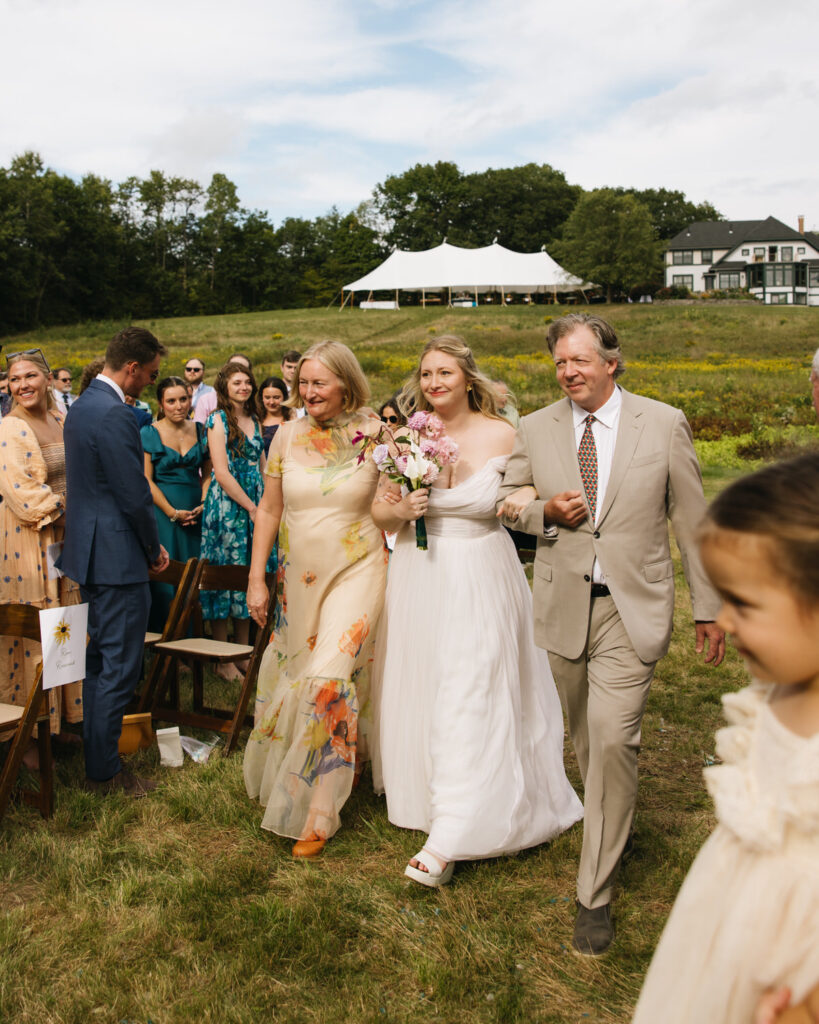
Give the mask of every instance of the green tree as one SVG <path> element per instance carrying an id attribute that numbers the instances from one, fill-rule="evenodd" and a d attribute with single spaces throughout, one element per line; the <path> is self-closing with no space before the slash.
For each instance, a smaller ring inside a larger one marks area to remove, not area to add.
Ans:
<path id="1" fill-rule="evenodd" d="M 604 288 L 608 301 L 612 301 L 615 292 L 626 292 L 635 284 L 652 279 L 659 271 L 661 245 L 656 241 L 650 211 L 630 194 L 623 195 L 612 189 L 598 189 L 581 196 L 564 227 L 563 240 L 555 246 L 555 254 L 569 272 Z"/>
<path id="2" fill-rule="evenodd" d="M 522 252 L 537 252 L 544 244 L 549 248 L 571 213 L 582 190 L 566 181 L 565 175 L 549 166 L 531 163 L 523 166 L 505 169 L 492 169 L 468 175 L 464 180 L 466 196 L 459 215 L 456 237 L 463 240 L 458 244 L 481 246 L 491 243 L 495 237 L 507 248 Z"/>
<path id="3" fill-rule="evenodd" d="M 649 209 L 656 237 L 661 240 L 669 240 L 694 221 L 720 221 L 725 218 L 708 201 L 696 204 L 688 200 L 683 192 L 664 188 L 637 190 L 619 188 L 614 191 L 621 195 L 630 194 Z"/>
<path id="4" fill-rule="evenodd" d="M 402 174 L 390 176 L 374 189 L 373 198 L 378 213 L 388 225 L 385 237 L 388 246 L 416 250 L 429 248 L 440 244 L 461 223 L 462 205 L 467 197 L 463 177 L 456 163 L 438 161 L 435 165 L 417 164 Z"/>

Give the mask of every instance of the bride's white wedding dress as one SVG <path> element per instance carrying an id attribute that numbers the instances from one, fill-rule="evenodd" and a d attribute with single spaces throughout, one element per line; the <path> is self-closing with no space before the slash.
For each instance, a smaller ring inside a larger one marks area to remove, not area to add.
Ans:
<path id="1" fill-rule="evenodd" d="M 583 808 L 565 776 L 563 761 L 563 716 L 546 654 L 533 641 L 532 596 L 512 541 L 495 516 L 496 499 L 507 456 L 492 458 L 476 473 L 452 489 L 431 488 L 426 521 L 430 550 L 417 550 L 413 523 L 400 531 L 390 565 L 385 608 L 379 625 L 373 681 L 374 718 L 373 773 L 376 792 L 386 792 L 389 820 L 397 826 L 429 832 L 426 848 L 448 861 L 491 857 L 524 849 L 549 840 L 581 818 Z"/>

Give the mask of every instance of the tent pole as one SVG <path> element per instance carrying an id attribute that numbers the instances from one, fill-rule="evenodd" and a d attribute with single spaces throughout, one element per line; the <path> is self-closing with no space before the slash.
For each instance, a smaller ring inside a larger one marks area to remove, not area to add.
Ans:
<path id="1" fill-rule="evenodd" d="M 478 307 L 478 293 L 477 286 L 474 286 L 475 296 L 475 305 L 477 309 Z"/>
<path id="2" fill-rule="evenodd" d="M 553 303 L 557 305 L 557 294 L 556 285 L 553 285 Z"/>
<path id="3" fill-rule="evenodd" d="M 448 305 L 451 309 L 452 305 L 451 286 L 449 286 L 448 289 Z"/>
<path id="4" fill-rule="evenodd" d="M 395 292 L 395 299 L 396 309 L 400 308 L 399 305 L 399 296 L 398 289 L 396 289 Z"/>
<path id="5" fill-rule="evenodd" d="M 583 294 L 584 303 L 588 305 L 588 299 L 585 292 L 581 287 L 580 289 L 582 296 Z"/>
<path id="6" fill-rule="evenodd" d="M 503 285 L 501 285 L 501 290 L 502 308 L 505 307 L 505 298 Z"/>
<path id="7" fill-rule="evenodd" d="M 422 288 L 422 308 L 426 309 L 425 308 L 425 289 Z"/>

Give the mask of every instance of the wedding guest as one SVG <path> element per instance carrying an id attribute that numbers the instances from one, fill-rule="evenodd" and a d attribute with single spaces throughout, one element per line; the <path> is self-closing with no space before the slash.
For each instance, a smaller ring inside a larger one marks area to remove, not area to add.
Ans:
<path id="1" fill-rule="evenodd" d="M 200 400 L 206 396 L 213 393 L 214 389 L 205 383 L 203 378 L 205 369 L 205 365 L 203 361 L 197 357 L 193 357 L 188 359 L 184 368 L 185 381 L 192 387 L 192 397 L 191 408 L 195 411 Z"/>
<path id="2" fill-rule="evenodd" d="M 13 407 L 0 424 L 0 534 L 5 538 L 0 586 L 0 604 L 25 603 L 41 609 L 81 603 L 79 586 L 67 577 L 50 578 L 47 551 L 63 539 L 66 486 L 62 420 L 55 413 L 49 366 L 40 348 L 8 356 L 7 365 Z M 0 637 L 0 700 L 5 703 L 24 704 L 35 683 L 35 673 L 41 657 L 40 643 Z M 51 733 L 61 733 L 63 719 L 70 724 L 82 721 L 82 682 L 48 690 Z M 36 763 L 36 747 L 25 756 L 29 764 Z"/>
<path id="3" fill-rule="evenodd" d="M 202 516 L 201 556 L 216 565 L 248 565 L 250 560 L 254 520 L 263 489 L 262 474 L 265 460 L 261 430 L 255 412 L 256 384 L 251 371 L 241 362 L 233 360 L 221 368 L 216 378 L 215 389 L 218 405 L 207 421 L 208 446 L 213 467 Z M 249 616 L 244 592 L 236 591 L 202 591 L 201 598 L 203 617 L 210 621 L 213 639 L 227 641 L 228 619 L 233 619 L 235 642 L 246 644 L 249 636 Z M 228 680 L 240 678 L 245 665 L 228 664 L 219 667 L 218 672 Z"/>
<path id="4" fill-rule="evenodd" d="M 400 410 L 397 395 L 394 395 L 379 407 L 379 417 L 383 423 L 387 424 L 388 429 L 393 430 L 398 426 L 406 425 L 406 418 Z"/>
<path id="5" fill-rule="evenodd" d="M 563 765 L 563 720 L 546 653 L 534 647 L 531 593 L 511 539 L 496 519 L 495 502 L 516 433 L 498 414 L 493 383 L 479 371 L 470 349 L 456 336 L 430 339 L 399 404 L 437 414 L 449 439 L 458 445 L 457 463 L 444 469 L 431 487 L 404 494 L 399 486 L 383 475 L 372 508 L 373 520 L 384 531 L 400 531 L 391 562 L 384 616 L 378 639 L 374 688 L 378 739 L 373 760 L 374 786 L 386 794 L 389 820 L 400 827 L 428 833 L 424 847 L 408 863 L 404 874 L 427 887 L 444 885 L 451 879 L 455 862 L 507 854 L 548 841 L 580 819 L 583 810 L 566 777 Z M 413 523 L 424 516 L 430 550 L 418 550 Z"/>
<path id="6" fill-rule="evenodd" d="M 816 983 L 819 942 L 819 624 L 819 454 L 815 453 L 765 468 L 728 486 L 710 506 L 701 535 L 701 554 L 705 568 L 722 601 L 716 622 L 731 636 L 753 679 L 749 688 L 722 697 L 728 727 L 718 731 L 716 749 L 720 763 L 704 770 L 707 788 L 715 804 L 717 826 L 695 860 L 678 895 L 647 974 L 634 1017 L 635 1024 L 689 1024 L 693 1021 L 748 1024 L 765 989 L 787 988 L 798 1003 Z"/>
<path id="7" fill-rule="evenodd" d="M 210 416 L 217 409 L 217 395 L 214 388 L 209 393 L 205 394 L 197 404 L 194 413 L 194 420 L 199 423 L 206 424 Z M 250 359 L 246 356 L 240 353 L 235 353 L 228 359 L 224 365 L 234 362 L 242 364 L 246 370 L 252 371 L 252 365 Z"/>
<path id="8" fill-rule="evenodd" d="M 76 397 L 71 394 L 72 378 L 72 373 L 67 367 L 61 367 L 56 369 L 52 370 L 53 382 L 53 394 L 57 408 L 65 415 Z"/>
<path id="9" fill-rule="evenodd" d="M 509 392 L 508 387 L 504 381 L 498 379 L 493 381 L 497 397 L 498 407 L 498 414 L 508 421 L 516 430 L 520 424 L 520 416 Z"/>
<path id="10" fill-rule="evenodd" d="M 293 394 L 295 377 L 297 367 L 301 359 L 301 353 L 296 350 L 291 350 L 283 354 L 281 361 L 281 377 L 284 381 L 290 393 Z M 303 405 L 294 409 L 294 414 L 298 419 L 306 415 L 306 409 Z"/>
<path id="11" fill-rule="evenodd" d="M 307 417 L 282 424 L 271 444 L 264 494 L 257 514 L 248 602 L 253 618 L 262 626 L 270 598 L 278 601 L 272 640 L 265 652 L 259 674 L 254 727 L 245 752 L 244 771 L 247 793 L 263 805 L 262 828 L 295 839 L 293 857 L 315 857 L 340 826 L 340 813 L 366 757 L 363 715 L 368 705 L 373 640 L 383 601 L 386 567 L 380 534 L 367 512 L 375 492 L 377 472 L 371 459 L 361 457 L 382 426 L 363 412 L 370 390 L 354 354 L 343 344 L 327 340 L 310 347 L 298 364 L 293 404 L 307 409 Z M 278 532 L 278 593 L 270 597 L 264 582 L 264 565 Z"/>
<path id="12" fill-rule="evenodd" d="M 289 399 L 289 392 L 287 384 L 280 378 L 272 376 L 265 379 L 259 389 L 256 400 L 257 413 L 262 427 L 265 455 L 267 456 L 273 438 L 280 425 L 294 417 L 295 411 L 290 407 L 283 404 Z"/>
<path id="13" fill-rule="evenodd" d="M 91 382 L 102 372 L 105 362 L 103 358 L 97 358 L 84 366 L 81 372 L 80 381 L 78 389 L 78 397 L 83 394 Z"/>
<path id="14" fill-rule="evenodd" d="M 86 673 L 83 689 L 84 717 L 83 732 L 87 790 L 102 796 L 118 790 L 135 799 L 146 795 L 156 784 L 124 770 L 118 751 L 123 714 L 135 691 L 141 673 L 150 600 L 148 582 L 149 570 L 161 571 L 168 565 L 168 554 L 159 542 L 150 489 L 144 476 L 142 446 L 132 413 L 125 407 L 124 396 L 138 397 L 145 387 L 157 379 L 164 346 L 145 328 L 130 326 L 118 332 L 107 346 L 103 370 L 88 386 L 67 415 L 65 430 L 67 509 L 64 545 L 57 565 L 80 584 L 83 601 L 89 604 Z"/>
<path id="15" fill-rule="evenodd" d="M 189 419 L 190 398 L 186 382 L 179 377 L 171 376 L 159 381 L 156 392 L 160 416 L 155 424 L 144 426 L 141 431 L 145 472 L 152 495 L 160 542 L 166 549 L 170 558 L 183 562 L 200 556 L 201 515 L 210 479 L 211 468 L 205 428 Z M 160 633 L 164 627 L 175 590 L 170 584 L 151 582 L 151 610 L 148 629 Z"/>

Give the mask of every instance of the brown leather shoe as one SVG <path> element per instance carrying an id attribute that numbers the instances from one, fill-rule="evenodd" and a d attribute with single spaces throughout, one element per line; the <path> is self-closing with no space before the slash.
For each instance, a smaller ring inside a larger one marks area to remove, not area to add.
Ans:
<path id="1" fill-rule="evenodd" d="M 99 781 L 86 778 L 85 783 L 85 790 L 100 795 L 105 795 L 122 790 L 127 796 L 137 799 L 145 796 L 157 788 L 157 782 L 142 778 L 123 769 L 109 780 Z"/>
<path id="2" fill-rule="evenodd" d="M 578 902 L 572 943 L 575 950 L 585 956 L 599 956 L 609 948 L 614 937 L 614 931 L 611 919 L 611 903 L 598 908 L 588 909 Z"/>

